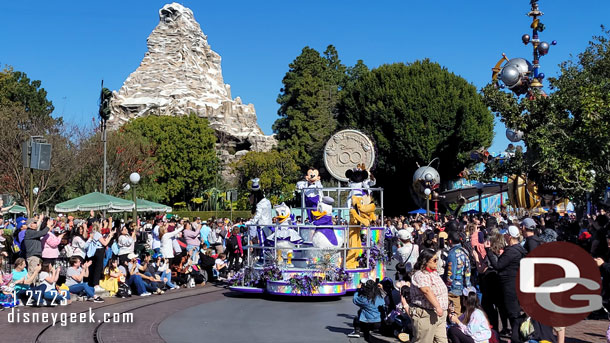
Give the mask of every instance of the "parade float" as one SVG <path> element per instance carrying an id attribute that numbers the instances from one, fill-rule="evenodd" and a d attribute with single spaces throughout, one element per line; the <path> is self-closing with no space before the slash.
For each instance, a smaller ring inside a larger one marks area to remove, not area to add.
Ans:
<path id="1" fill-rule="evenodd" d="M 285 296 L 339 296 L 355 291 L 362 279 L 382 280 L 385 276 L 385 263 L 383 226 L 375 224 L 383 222 L 383 189 L 374 187 L 376 181 L 370 171 L 375 161 L 375 149 L 370 139 L 359 131 L 345 130 L 334 134 L 325 145 L 324 160 L 327 171 L 337 180 L 337 187 L 323 187 L 319 179 L 319 173 L 314 167 L 308 170 L 304 180 L 296 184 L 300 195 L 300 206 L 291 208 L 283 203 L 275 206 L 275 214 L 271 215 L 271 205 L 258 185 L 258 180 L 252 180 L 251 202 L 256 208 L 253 218 L 245 224 L 248 229 L 243 268 L 229 280 L 230 290 L 245 293 L 260 293 Z M 307 224 L 295 221 L 298 216 Z"/>

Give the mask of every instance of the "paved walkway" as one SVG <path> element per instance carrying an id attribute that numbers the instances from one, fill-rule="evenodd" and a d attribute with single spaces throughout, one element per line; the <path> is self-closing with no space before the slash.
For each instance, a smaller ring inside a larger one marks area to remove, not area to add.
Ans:
<path id="1" fill-rule="evenodd" d="M 194 306 L 222 298 L 226 289 L 209 286 L 170 291 L 163 295 L 154 295 L 147 297 L 134 296 L 127 299 L 109 298 L 103 303 L 81 302 L 74 302 L 67 306 L 37 308 L 25 307 L 18 307 L 0 312 L 0 333 L 2 333 L 2 342 L 129 342 L 164 342 L 158 334 L 157 327 L 160 322 L 174 313 L 190 306 Z M 124 313 L 133 313 L 133 321 L 129 323 L 103 323 L 104 313 L 109 313 L 112 319 L 118 314 L 119 320 Z M 90 323 L 70 323 L 70 313 L 76 313 L 80 317 L 94 320 Z M 47 323 L 40 323 L 24 322 L 27 316 L 33 316 L 37 314 L 42 321 L 46 315 Z M 53 327 L 51 322 L 53 315 L 57 315 L 58 321 Z M 65 326 L 61 325 L 61 315 L 66 316 L 67 322 Z"/>

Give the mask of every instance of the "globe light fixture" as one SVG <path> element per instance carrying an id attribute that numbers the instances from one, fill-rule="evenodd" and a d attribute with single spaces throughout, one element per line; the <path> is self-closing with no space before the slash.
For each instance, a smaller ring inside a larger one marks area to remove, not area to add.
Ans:
<path id="1" fill-rule="evenodd" d="M 135 185 L 139 183 L 141 177 L 140 177 L 139 173 L 135 172 L 134 172 L 130 174 L 129 178 L 131 183 Z"/>

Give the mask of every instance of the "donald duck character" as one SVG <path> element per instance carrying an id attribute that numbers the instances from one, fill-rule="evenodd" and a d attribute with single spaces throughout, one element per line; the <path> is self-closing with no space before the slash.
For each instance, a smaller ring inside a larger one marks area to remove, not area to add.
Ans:
<path id="1" fill-rule="evenodd" d="M 308 217 L 310 222 L 314 220 L 312 215 L 312 211 L 316 209 L 322 195 L 322 191 L 319 189 L 323 188 L 322 184 L 321 184 L 319 171 L 313 167 L 310 167 L 307 172 L 305 177 L 305 181 L 301 181 L 297 182 L 297 189 L 302 192 L 302 193 L 305 198 L 305 207 L 309 209 L 307 211 Z"/>
<path id="2" fill-rule="evenodd" d="M 353 248 L 362 248 L 361 233 L 361 227 L 368 227 L 376 218 L 375 211 L 376 207 L 369 195 L 357 196 L 353 195 L 351 199 L 352 208 L 350 208 L 349 237 L 348 247 Z M 350 249 L 347 254 L 346 259 L 346 267 L 349 269 L 354 269 L 358 267 L 358 263 L 357 258 L 363 253 L 362 249 Z"/>
<path id="3" fill-rule="evenodd" d="M 324 249 L 340 247 L 344 243 L 343 234 L 337 235 L 332 227 L 333 223 L 332 218 L 332 206 L 334 202 L 333 198 L 325 195 L 318 204 L 318 208 L 317 211 L 312 211 L 312 215 L 314 218 L 313 224 L 317 227 L 312 238 L 313 247 Z"/>
<path id="4" fill-rule="evenodd" d="M 274 233 L 267 237 L 267 241 L 269 245 L 275 245 L 277 249 L 279 263 L 282 259 L 289 258 L 287 266 L 291 266 L 290 259 L 292 255 L 292 249 L 298 244 L 303 243 L 303 239 L 299 234 L 292 226 L 292 221 L 290 208 L 284 203 L 274 206 L 277 214 L 275 218 L 277 226 Z"/>

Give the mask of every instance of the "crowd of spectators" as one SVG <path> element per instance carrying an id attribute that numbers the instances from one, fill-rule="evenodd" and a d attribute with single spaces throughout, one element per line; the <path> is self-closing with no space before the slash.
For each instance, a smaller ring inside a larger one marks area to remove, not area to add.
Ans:
<path id="1" fill-rule="evenodd" d="M 395 280 L 363 280 L 359 289 L 354 295 L 354 302 L 359 308 L 351 336 L 368 336 L 371 331 L 381 331 L 405 341 L 418 342 L 498 342 L 499 337 L 510 337 L 512 342 L 541 341 L 564 343 L 565 328 L 549 327 L 530 318 L 534 331 L 524 338 L 520 327 L 526 317 L 519 304 L 515 283 L 520 260 L 539 245 L 558 240 L 575 243 L 591 253 L 601 271 L 603 283 L 602 293 L 604 308 L 598 315 L 610 307 L 610 250 L 609 217 L 603 209 L 595 214 L 577 220 L 574 215 L 561 215 L 555 212 L 539 216 L 516 217 L 503 214 L 464 215 L 459 217 L 441 216 L 438 220 L 420 215 L 394 217 L 375 224 L 384 227 L 384 252 L 396 267 Z M 226 279 L 242 267 L 247 229 L 242 219 L 232 222 L 225 218 L 206 220 L 159 216 L 135 222 L 104 218 L 92 211 L 88 218 L 34 216 L 28 219 L 0 220 L 0 303 L 4 306 L 28 303 L 35 306 L 65 305 L 76 299 L 102 303 L 107 296 L 128 297 L 132 295 L 145 296 Z M 336 217 L 336 224 L 343 223 Z"/>
<path id="2" fill-rule="evenodd" d="M 158 295 L 183 287 L 191 287 L 225 279 L 232 273 L 240 269 L 243 255 L 242 236 L 246 229 L 241 218 L 233 222 L 225 218 L 204 220 L 161 216 L 135 222 L 106 218 L 91 211 L 88 218 L 78 218 L 60 215 L 54 218 L 36 214 L 33 218 L 0 219 L 0 305 L 7 307 L 16 305 L 49 306 L 66 305 L 75 299 L 103 303 L 105 297 L 112 296 L 122 297 Z"/>
<path id="3" fill-rule="evenodd" d="M 603 209 L 578 221 L 574 214 L 547 213 L 542 215 L 520 217 L 503 214 L 464 215 L 458 217 L 444 216 L 437 220 L 423 216 L 386 218 L 384 225 L 385 237 L 385 255 L 396 264 L 396 274 L 394 280 L 387 279 L 382 281 L 363 280 L 353 300 L 359 309 L 351 337 L 368 336 L 372 330 L 395 336 L 402 341 L 419 342 L 485 343 L 498 342 L 503 337 L 514 342 L 539 342 L 543 341 L 563 343 L 565 338 L 565 328 L 547 326 L 529 317 L 522 311 L 516 292 L 516 281 L 520 260 L 539 245 L 555 241 L 567 241 L 578 245 L 590 253 L 600 268 L 603 282 L 602 296 L 604 308 L 590 315 L 595 318 L 606 318 L 610 304 L 609 217 Z M 524 332 L 522 323 L 529 320 L 534 331 Z"/>

